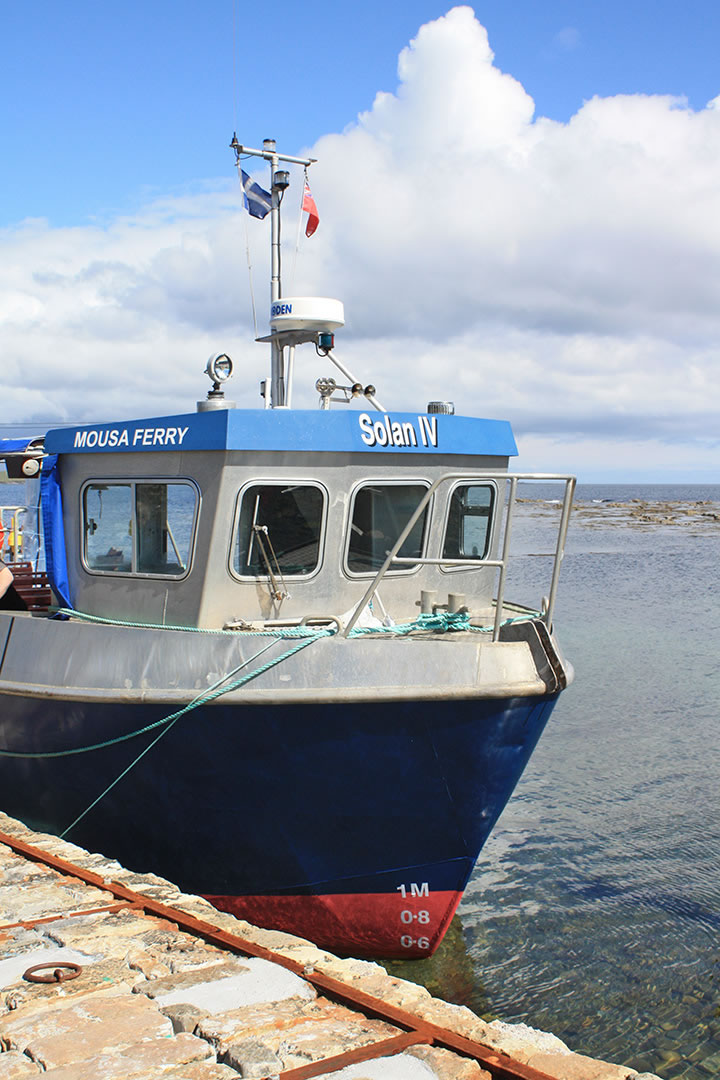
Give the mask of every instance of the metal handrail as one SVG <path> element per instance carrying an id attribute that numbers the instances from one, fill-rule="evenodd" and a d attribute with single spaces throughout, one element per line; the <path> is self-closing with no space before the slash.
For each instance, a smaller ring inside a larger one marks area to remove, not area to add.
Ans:
<path id="1" fill-rule="evenodd" d="M 558 582 L 576 482 L 576 477 L 567 474 L 507 473 L 488 470 L 472 474 L 464 470 L 442 474 L 428 488 L 355 609 L 342 635 L 347 637 L 367 605 L 373 597 L 391 565 L 395 564 L 461 566 L 474 570 L 492 566 L 499 569 L 496 609 L 492 640 L 498 641 L 501 622 L 514 510 L 518 481 L 565 482 L 562 510 L 553 562 L 553 569 L 547 606 L 541 617 L 551 631 Z M 505 508 L 505 526 L 501 559 L 460 560 L 424 557 L 399 557 L 397 553 L 441 484 L 462 479 L 477 481 L 487 479 L 509 481 L 510 489 Z"/>

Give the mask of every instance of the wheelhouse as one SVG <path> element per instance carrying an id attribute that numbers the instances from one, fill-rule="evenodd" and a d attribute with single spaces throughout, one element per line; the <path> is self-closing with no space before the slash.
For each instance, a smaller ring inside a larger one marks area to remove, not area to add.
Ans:
<path id="1" fill-rule="evenodd" d="M 51 431 L 46 438 L 43 484 L 62 542 L 52 545 L 47 567 L 52 581 L 67 580 L 67 594 L 55 589 L 65 605 L 90 615 L 132 622 L 205 628 L 273 621 L 341 620 L 359 616 L 360 601 L 381 621 L 400 623 L 430 609 L 458 606 L 458 595 L 475 617 L 493 620 L 514 489 L 507 465 L 517 449 L 507 423 L 448 415 L 412 417 L 386 414 L 381 424 L 383 439 L 364 413 L 339 412 L 243 413 L 225 409 L 162 420 L 145 420 L 122 426 L 101 425 Z M 52 483 L 61 491 L 61 502 L 52 499 Z"/>

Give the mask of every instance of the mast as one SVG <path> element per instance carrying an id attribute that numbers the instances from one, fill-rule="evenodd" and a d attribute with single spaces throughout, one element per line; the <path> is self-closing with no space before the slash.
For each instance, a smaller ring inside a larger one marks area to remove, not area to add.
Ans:
<path id="1" fill-rule="evenodd" d="M 280 205 L 283 193 L 289 185 L 289 174 L 285 171 L 277 168 L 280 161 L 302 165 L 306 168 L 318 160 L 281 154 L 277 151 L 275 140 L 267 139 L 263 140 L 263 149 L 251 148 L 238 143 L 235 133 L 230 145 L 236 155 L 236 165 L 239 165 L 241 155 L 260 157 L 268 161 L 270 167 L 271 217 L 271 305 L 282 297 L 281 268 L 281 252 Z M 271 408 L 288 407 L 288 391 L 283 344 L 271 337 L 271 383 L 270 404 Z"/>

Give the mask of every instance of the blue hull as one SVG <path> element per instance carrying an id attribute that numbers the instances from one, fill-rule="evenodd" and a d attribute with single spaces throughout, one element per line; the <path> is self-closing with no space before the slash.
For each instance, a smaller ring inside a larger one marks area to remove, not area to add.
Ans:
<path id="1" fill-rule="evenodd" d="M 557 695 L 456 701 L 260 707 L 207 706 L 182 717 L 67 835 L 71 841 L 114 857 L 130 868 L 162 874 L 187 891 L 212 897 L 218 905 L 272 925 L 280 924 L 331 948 L 377 955 L 414 954 L 417 939 L 431 952 L 441 937 L 483 845 L 512 792 L 552 711 Z M 60 834 L 158 737 L 156 731 L 88 753 L 56 758 L 0 759 L 1 808 L 38 829 Z M 4 696 L 0 728 L 0 749 L 48 753 L 110 740 L 163 718 L 169 711 L 161 705 L 110 705 Z M 429 930 L 398 950 L 398 930 L 409 917 L 404 899 L 411 895 L 422 903 L 419 917 Z M 353 930 L 337 912 L 354 910 L 362 897 L 377 904 L 380 926 Z M 333 926 L 323 928 L 322 904 L 301 902 L 302 897 L 332 898 Z"/>

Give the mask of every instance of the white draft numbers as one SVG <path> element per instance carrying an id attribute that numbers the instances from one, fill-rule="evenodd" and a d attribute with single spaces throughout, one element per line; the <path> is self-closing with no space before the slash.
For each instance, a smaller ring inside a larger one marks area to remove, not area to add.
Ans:
<path id="1" fill-rule="evenodd" d="M 435 934 L 431 927 L 432 915 L 425 906 L 416 910 L 404 905 L 398 914 L 401 925 L 408 928 L 418 928 L 421 936 L 415 937 L 409 933 L 401 934 L 399 940 L 402 948 L 407 949 L 429 950 Z M 414 882 L 407 885 L 402 883 L 395 888 L 403 901 L 419 901 L 430 898 L 429 882 L 418 883 Z"/>

